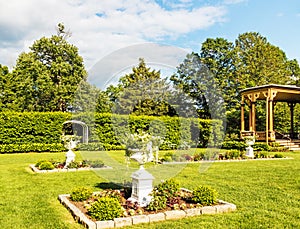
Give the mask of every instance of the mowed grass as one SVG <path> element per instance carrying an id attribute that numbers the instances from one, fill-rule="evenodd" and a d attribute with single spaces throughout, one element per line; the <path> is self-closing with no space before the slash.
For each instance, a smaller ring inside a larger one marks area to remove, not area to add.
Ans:
<path id="1" fill-rule="evenodd" d="M 162 179 L 174 176 L 182 187 L 192 189 L 203 184 L 213 186 L 219 193 L 219 198 L 237 205 L 237 212 L 215 215 L 208 215 L 158 223 L 138 225 L 126 228 L 300 228 L 300 153 L 284 153 L 293 159 L 286 160 L 277 160 L 261 161 L 255 160 L 240 162 L 233 162 L 180 165 L 157 166 L 152 164 L 147 165 L 147 169 L 155 176 L 155 184 Z M 42 159 L 64 160 L 64 153 L 20 154 L 0 154 L 0 228 L 35 228 L 39 229 L 46 228 L 84 228 L 73 220 L 72 216 L 57 200 L 58 194 L 69 193 L 74 187 L 81 186 L 91 187 L 95 190 L 99 190 L 100 184 L 116 179 L 116 181 L 130 178 L 130 173 L 138 168 L 137 164 L 132 162 L 126 167 L 123 151 L 95 152 L 77 152 L 77 161 L 83 158 L 94 159 L 102 159 L 112 166 L 113 170 L 58 173 L 34 174 L 28 166 Z"/>

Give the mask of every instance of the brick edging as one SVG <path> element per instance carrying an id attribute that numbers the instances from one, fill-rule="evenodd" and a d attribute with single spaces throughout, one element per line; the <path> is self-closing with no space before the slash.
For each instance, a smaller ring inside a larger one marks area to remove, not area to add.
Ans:
<path id="1" fill-rule="evenodd" d="M 76 222 L 83 224 L 86 228 L 90 229 L 109 228 L 121 227 L 125 226 L 129 226 L 142 223 L 149 223 L 167 220 L 172 219 L 179 219 L 187 217 L 197 216 L 207 214 L 215 214 L 222 213 L 231 212 L 236 210 L 236 205 L 218 199 L 218 205 L 210 206 L 206 206 L 202 207 L 183 210 L 176 210 L 166 211 L 163 213 L 158 213 L 146 215 L 137 215 L 128 217 L 116 218 L 114 220 L 100 221 L 95 222 L 91 220 L 87 217 L 74 205 L 68 200 L 69 194 L 63 194 L 58 196 L 59 201 L 70 211 L 74 218 Z"/>

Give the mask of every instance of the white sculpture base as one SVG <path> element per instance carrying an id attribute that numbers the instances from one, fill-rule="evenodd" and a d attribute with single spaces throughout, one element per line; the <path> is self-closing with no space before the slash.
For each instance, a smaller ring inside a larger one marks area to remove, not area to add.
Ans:
<path id="1" fill-rule="evenodd" d="M 152 197 L 149 195 L 152 191 L 153 188 L 152 185 L 154 178 L 150 173 L 146 171 L 142 165 L 141 165 L 139 170 L 133 173 L 131 177 L 132 179 L 132 192 L 131 197 L 127 200 L 129 200 L 133 202 L 138 202 L 139 206 L 143 207 L 147 206 L 150 202 Z"/>
<path id="2" fill-rule="evenodd" d="M 249 158 L 254 158 L 254 151 L 252 147 L 250 146 L 249 145 L 246 149 L 246 156 Z"/>
<path id="3" fill-rule="evenodd" d="M 75 161 L 75 156 L 76 156 L 72 150 L 70 148 L 66 154 L 66 158 L 65 167 L 63 168 L 67 168 L 67 167 L 71 162 Z"/>

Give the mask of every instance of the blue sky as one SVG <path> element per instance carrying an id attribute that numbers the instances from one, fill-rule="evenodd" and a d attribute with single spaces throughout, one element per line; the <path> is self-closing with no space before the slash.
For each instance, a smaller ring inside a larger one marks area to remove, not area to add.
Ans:
<path id="1" fill-rule="evenodd" d="M 155 0 L 26 0 L 22 1 L 16 0 L 0 0 L 0 64 L 13 67 L 18 56 L 22 52 L 27 52 L 32 43 L 43 36 L 50 36 L 56 33 L 55 26 L 61 21 L 72 32 L 72 36 L 68 41 L 79 48 L 80 53 L 83 57 L 87 70 L 92 69 L 94 65 L 112 53 L 118 53 L 118 50 L 128 51 L 127 47 L 143 44 L 150 42 L 169 45 L 175 48 L 175 53 L 181 48 L 188 52 L 198 52 L 203 41 L 208 38 L 223 37 L 233 42 L 241 33 L 253 31 L 258 32 L 267 38 L 269 42 L 279 47 L 286 53 L 288 58 L 300 60 L 300 0 L 294 0 Z M 160 56 L 158 48 L 155 55 Z"/>

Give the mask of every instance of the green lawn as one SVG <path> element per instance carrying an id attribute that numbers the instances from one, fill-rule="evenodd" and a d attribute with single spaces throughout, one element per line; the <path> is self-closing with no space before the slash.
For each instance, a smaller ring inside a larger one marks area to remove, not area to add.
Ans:
<path id="1" fill-rule="evenodd" d="M 286 153 L 286 155 L 295 158 L 290 160 L 256 161 L 220 163 L 163 166 L 147 165 L 148 170 L 156 177 L 155 183 L 175 174 L 182 187 L 192 189 L 201 184 L 208 184 L 218 190 L 220 199 L 234 203 L 238 208 L 236 212 L 209 216 L 202 216 L 173 221 L 169 221 L 147 225 L 134 226 L 129 228 L 300 228 L 300 153 Z M 100 158 L 115 168 L 111 170 L 61 173 L 33 174 L 27 166 L 42 159 L 64 159 L 64 153 L 22 154 L 15 154 L 11 155 L 5 154 L 0 154 L 0 228 L 35 228 L 40 229 L 45 228 L 49 229 L 66 228 L 74 229 L 83 227 L 75 222 L 70 214 L 57 200 L 58 194 L 69 193 L 75 186 L 90 186 L 95 190 L 99 190 L 99 184 L 113 180 L 117 182 L 126 180 L 137 167 L 136 163 L 130 163 L 128 168 L 124 162 L 123 151 L 117 151 L 106 153 L 93 153 L 87 152 L 77 153 L 77 159 L 84 158 Z"/>

